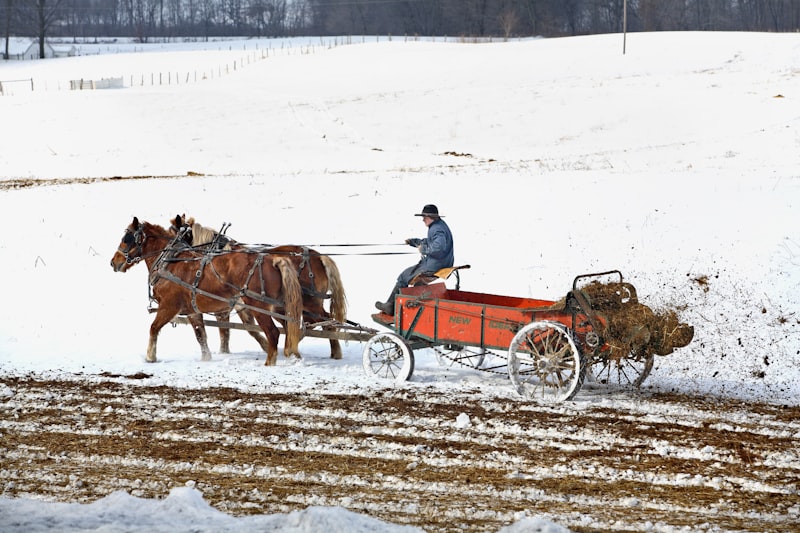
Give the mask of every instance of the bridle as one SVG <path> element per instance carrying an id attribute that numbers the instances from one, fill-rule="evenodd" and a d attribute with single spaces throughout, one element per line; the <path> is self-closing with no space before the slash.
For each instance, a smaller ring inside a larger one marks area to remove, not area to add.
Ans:
<path id="1" fill-rule="evenodd" d="M 185 243 L 191 246 L 193 239 L 193 233 L 191 225 L 185 224 L 177 225 L 173 223 L 170 227 L 170 230 Z"/>
<path id="2" fill-rule="evenodd" d="M 142 225 L 140 225 L 134 232 L 129 228 L 126 229 L 117 251 L 124 257 L 127 264 L 135 264 L 143 259 L 143 245 L 147 238 Z M 123 249 L 122 244 L 126 245 L 124 251 Z M 134 252 L 135 256 L 131 257 Z"/>

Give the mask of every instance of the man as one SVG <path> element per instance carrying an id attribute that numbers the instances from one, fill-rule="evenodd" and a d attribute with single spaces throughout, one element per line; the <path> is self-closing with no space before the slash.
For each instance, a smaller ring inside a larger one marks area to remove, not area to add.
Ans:
<path id="1" fill-rule="evenodd" d="M 432 204 L 424 205 L 423 211 L 414 216 L 420 216 L 428 229 L 426 239 L 410 238 L 405 241 L 409 245 L 417 248 L 422 256 L 421 260 L 415 265 L 408 267 L 398 276 L 396 284 L 386 302 L 375 302 L 376 308 L 382 312 L 394 316 L 394 300 L 401 288 L 407 287 L 412 279 L 419 273 L 433 273 L 442 268 L 452 267 L 454 263 L 454 250 L 452 232 L 439 214 L 437 206 Z"/>

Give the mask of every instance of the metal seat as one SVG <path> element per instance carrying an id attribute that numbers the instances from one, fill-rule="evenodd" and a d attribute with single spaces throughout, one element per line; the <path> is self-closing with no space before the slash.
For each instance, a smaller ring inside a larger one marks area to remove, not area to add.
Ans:
<path id="1" fill-rule="evenodd" d="M 460 275 L 459 270 L 464 269 L 469 269 L 471 265 L 463 265 L 451 267 L 443 268 L 435 272 L 425 272 L 417 274 L 410 282 L 409 285 L 412 286 L 426 285 L 440 280 L 443 281 L 447 280 L 451 275 L 455 274 L 456 278 L 456 284 L 455 289 L 459 291 L 460 285 Z"/>

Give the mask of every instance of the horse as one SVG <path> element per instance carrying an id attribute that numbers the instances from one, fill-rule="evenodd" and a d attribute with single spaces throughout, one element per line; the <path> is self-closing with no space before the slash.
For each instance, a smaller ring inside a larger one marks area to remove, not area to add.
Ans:
<path id="1" fill-rule="evenodd" d="M 201 359 L 206 361 L 211 359 L 202 313 L 220 313 L 230 309 L 236 303 L 242 304 L 250 311 L 266 336 L 267 366 L 276 365 L 280 332 L 273 321 L 280 307 L 286 333 L 284 354 L 300 357 L 298 346 L 301 335 L 302 305 L 302 291 L 294 266 L 287 258 L 268 254 L 242 251 L 218 254 L 197 253 L 172 233 L 158 225 L 140 221 L 134 216 L 132 223 L 126 227 L 121 241 L 111 260 L 111 266 L 115 272 L 125 272 L 141 260 L 147 264 L 153 300 L 159 303 L 151 326 L 146 361 L 157 362 L 157 337 L 163 327 L 179 314 L 187 315 L 201 348 Z"/>
<path id="2" fill-rule="evenodd" d="M 335 332 L 335 327 L 329 324 L 332 319 L 341 323 L 346 322 L 347 300 L 339 269 L 336 264 L 330 257 L 308 247 L 288 245 L 273 247 L 263 247 L 259 249 L 268 253 L 288 258 L 295 267 L 303 292 L 303 315 L 305 324 L 312 327 L 316 323 L 320 323 L 323 330 Z M 183 234 L 185 242 L 195 248 L 204 247 L 208 250 L 221 249 L 233 250 L 252 249 L 217 231 L 199 224 L 191 217 L 187 219 L 185 215 L 178 215 L 171 221 L 170 232 Z M 337 339 L 329 338 L 332 359 L 342 359 L 341 345 Z M 221 344 L 224 336 L 228 336 L 230 331 L 220 328 Z M 330 297 L 330 311 L 325 309 L 324 302 Z"/>
<path id="3" fill-rule="evenodd" d="M 186 243 L 191 246 L 192 236 L 192 226 L 184 224 L 185 217 L 176 216 L 171 222 L 169 230 L 176 237 L 180 231 L 182 235 L 181 243 Z M 242 323 L 249 326 L 254 326 L 256 322 L 251 312 L 239 303 L 236 303 L 234 308 Z M 218 328 L 220 335 L 220 347 L 219 352 L 223 354 L 230 354 L 230 332 L 229 328 L 220 326 Z M 255 339 L 265 353 L 268 353 L 268 340 L 260 333 L 251 328 L 246 328 L 247 333 Z M 212 313 L 220 324 L 230 322 L 230 308 L 218 312 Z M 232 248 L 227 245 L 227 239 L 223 237 L 217 237 L 213 246 L 214 250 L 221 251 L 229 250 Z M 201 227 L 198 225 L 197 231 L 203 231 Z"/>

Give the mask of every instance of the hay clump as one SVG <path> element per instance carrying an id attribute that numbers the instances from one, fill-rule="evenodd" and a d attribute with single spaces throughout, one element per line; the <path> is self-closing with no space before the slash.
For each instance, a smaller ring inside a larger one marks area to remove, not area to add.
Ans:
<path id="1" fill-rule="evenodd" d="M 678 348 L 686 346 L 692 341 L 694 330 L 692 326 L 680 322 L 675 310 L 667 310 L 657 313 L 639 301 L 635 289 L 631 284 L 615 282 L 604 283 L 595 280 L 581 289 L 588 298 L 592 308 L 606 318 L 606 328 L 602 335 L 606 342 L 611 348 L 612 355 L 615 359 L 633 354 L 647 358 L 651 354 L 668 355 Z"/>

